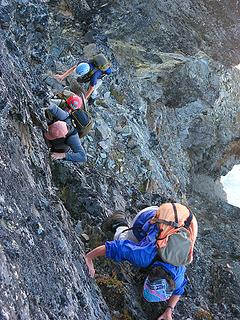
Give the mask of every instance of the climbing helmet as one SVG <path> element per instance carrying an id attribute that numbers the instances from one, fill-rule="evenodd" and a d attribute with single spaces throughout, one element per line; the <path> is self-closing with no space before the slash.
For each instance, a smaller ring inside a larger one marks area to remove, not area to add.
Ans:
<path id="1" fill-rule="evenodd" d="M 83 103 L 82 98 L 78 97 L 80 96 L 74 95 L 72 96 L 70 96 L 66 101 L 67 104 L 70 108 L 72 110 L 80 109 L 82 107 Z"/>
<path id="2" fill-rule="evenodd" d="M 80 77 L 81 75 L 81 77 L 85 75 L 90 71 L 90 67 L 88 63 L 80 63 L 76 68 L 76 72 Z"/>

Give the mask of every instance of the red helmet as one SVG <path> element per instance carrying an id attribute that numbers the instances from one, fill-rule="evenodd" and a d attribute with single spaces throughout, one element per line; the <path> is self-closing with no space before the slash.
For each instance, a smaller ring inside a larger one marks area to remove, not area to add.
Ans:
<path id="1" fill-rule="evenodd" d="M 70 96 L 66 101 L 66 102 L 72 111 L 78 109 L 80 109 L 81 108 L 83 103 L 82 99 L 78 96 L 76 95 L 72 95 L 74 96 Z"/>

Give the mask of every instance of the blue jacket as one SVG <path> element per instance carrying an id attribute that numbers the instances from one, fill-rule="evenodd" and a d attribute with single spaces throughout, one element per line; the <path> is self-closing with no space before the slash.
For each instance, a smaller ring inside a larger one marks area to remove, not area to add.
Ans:
<path id="1" fill-rule="evenodd" d="M 112 70 L 113 69 L 109 68 L 105 71 L 98 70 L 91 76 L 90 80 L 90 84 L 91 86 L 95 86 L 97 83 L 98 79 L 100 79 L 107 74 L 107 75 L 111 74 Z M 89 63 L 91 70 L 97 68 L 91 63 Z"/>
<path id="2" fill-rule="evenodd" d="M 71 151 L 67 152 L 64 160 L 66 160 L 76 162 L 80 162 L 85 163 L 86 161 L 86 154 L 82 146 L 78 133 L 76 132 L 76 133 L 71 135 L 67 138 L 66 139 L 64 143 L 70 147 Z M 53 103 L 51 103 L 48 109 L 48 110 L 54 117 L 55 118 L 59 120 L 64 121 L 68 124 L 71 125 L 71 120 L 69 117 L 69 113 L 63 110 Z"/>
<path id="3" fill-rule="evenodd" d="M 158 261 L 152 263 L 157 255 L 156 238 L 158 234 L 158 227 L 155 225 L 150 225 L 149 220 L 155 215 L 157 207 L 150 207 L 150 209 L 141 213 L 133 225 L 133 232 L 135 236 L 139 242 L 138 243 L 128 240 L 120 240 L 108 241 L 105 243 L 106 249 L 106 257 L 112 259 L 117 262 L 128 261 L 135 266 L 141 268 L 147 268 L 152 264 L 152 266 L 161 266 L 163 269 L 171 274 L 172 278 L 176 282 L 176 287 L 173 293 L 175 295 L 181 295 L 184 293 L 184 289 L 187 282 L 185 278 L 185 273 L 186 269 L 185 266 L 176 267 L 167 263 L 162 262 Z"/>
<path id="4" fill-rule="evenodd" d="M 106 71 L 102 71 L 99 69 L 98 68 L 90 78 L 90 81 L 89 79 L 85 82 L 89 82 L 91 86 L 95 86 L 96 85 L 98 80 L 103 78 L 106 75 L 108 75 L 112 73 L 112 69 L 109 67 Z M 79 62 L 77 63 L 79 64 L 83 62 L 84 62 L 88 63 L 90 67 L 90 71 L 96 69 L 96 68 L 92 62 L 84 60 Z M 85 75 L 88 76 L 88 75 L 89 74 Z"/>

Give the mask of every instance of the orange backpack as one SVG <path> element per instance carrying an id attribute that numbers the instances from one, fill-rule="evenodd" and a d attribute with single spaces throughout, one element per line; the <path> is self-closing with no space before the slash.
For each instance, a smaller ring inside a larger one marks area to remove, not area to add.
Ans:
<path id="1" fill-rule="evenodd" d="M 196 218 L 187 207 L 178 203 L 163 203 L 158 209 L 154 217 L 151 219 L 150 224 L 159 224 L 159 234 L 157 240 L 158 253 L 160 257 L 163 261 L 171 264 L 176 266 L 185 265 L 191 263 L 193 259 L 193 248 L 196 240 L 198 227 Z"/>

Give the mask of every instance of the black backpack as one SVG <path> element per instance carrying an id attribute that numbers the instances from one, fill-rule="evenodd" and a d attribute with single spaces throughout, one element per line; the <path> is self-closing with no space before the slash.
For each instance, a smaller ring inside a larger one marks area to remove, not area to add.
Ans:
<path id="1" fill-rule="evenodd" d="M 92 118 L 90 114 L 87 110 L 86 104 L 86 100 L 83 94 L 82 93 L 81 97 L 83 101 L 83 107 L 82 109 L 78 109 L 74 111 L 73 110 L 70 114 L 71 121 L 74 127 L 77 131 L 79 135 L 80 138 L 84 137 L 92 128 L 93 124 Z"/>
<path id="2" fill-rule="evenodd" d="M 102 71 L 104 72 L 109 68 L 111 67 L 111 64 L 107 59 L 102 53 L 95 55 L 92 60 L 90 60 L 94 65 L 96 67 Z"/>

